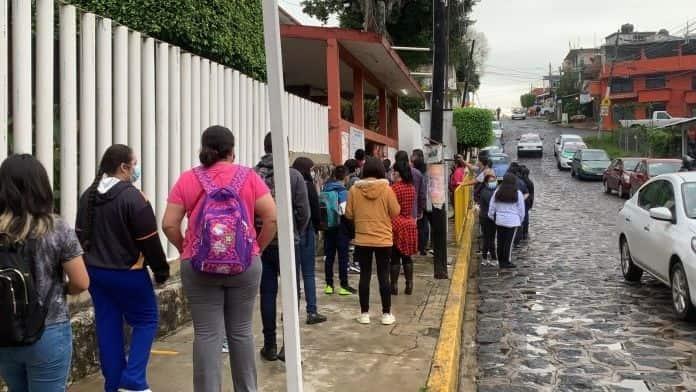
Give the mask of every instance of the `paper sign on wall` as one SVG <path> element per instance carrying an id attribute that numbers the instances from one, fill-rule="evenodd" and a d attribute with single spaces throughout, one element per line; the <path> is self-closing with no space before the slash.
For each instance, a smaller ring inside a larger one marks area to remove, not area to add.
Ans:
<path id="1" fill-rule="evenodd" d="M 353 158 L 355 156 L 355 152 L 359 149 L 365 149 L 365 142 L 364 131 L 356 128 L 350 127 L 350 150 L 349 154 L 350 154 L 349 158 Z"/>

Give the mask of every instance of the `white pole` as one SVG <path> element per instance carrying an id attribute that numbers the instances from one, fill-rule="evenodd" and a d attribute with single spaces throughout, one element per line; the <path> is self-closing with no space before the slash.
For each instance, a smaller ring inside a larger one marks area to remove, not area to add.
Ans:
<path id="1" fill-rule="evenodd" d="M 239 88 L 237 96 L 237 101 L 236 108 L 237 106 L 239 121 L 238 119 L 239 126 L 237 135 L 239 155 L 240 162 L 245 165 L 251 165 L 247 159 L 247 155 L 246 137 L 248 126 L 247 124 L 246 113 L 247 87 L 246 87 L 248 79 L 244 74 L 240 74 L 239 80 Z"/>
<path id="2" fill-rule="evenodd" d="M 142 93 L 141 78 L 142 66 L 141 62 L 142 50 L 142 39 L 140 33 L 136 32 L 131 32 L 129 37 L 128 72 L 128 143 L 139 160 L 142 160 L 142 134 L 141 130 L 142 112 L 142 104 L 141 99 Z M 142 185 L 142 179 L 139 179 L 136 187 Z"/>
<path id="3" fill-rule="evenodd" d="M 209 91 L 210 95 L 209 102 L 209 107 L 210 125 L 218 125 L 218 106 L 217 102 L 218 94 L 218 68 L 216 62 L 210 62 L 210 78 Z"/>
<path id="4" fill-rule="evenodd" d="M 250 109 L 253 122 L 252 143 L 252 155 L 256 158 L 262 155 L 259 148 L 259 137 L 262 132 L 259 119 L 259 112 L 258 108 L 259 104 L 259 87 L 260 83 L 253 79 Z"/>
<path id="5" fill-rule="evenodd" d="M 219 64 L 217 66 L 218 69 L 217 74 L 218 85 L 217 90 L 217 124 L 227 126 L 225 123 L 225 107 L 226 103 L 225 96 L 225 90 L 226 86 L 225 81 L 225 67 Z"/>
<path id="6" fill-rule="evenodd" d="M 97 60 L 97 126 L 97 158 L 100 159 L 108 147 L 113 143 L 112 133 L 112 35 L 111 20 L 100 18 L 97 22 L 97 44 L 96 48 Z"/>
<path id="7" fill-rule="evenodd" d="M 37 159 L 42 163 L 46 170 L 51 184 L 53 184 L 53 148 L 54 138 L 53 132 L 54 106 L 53 102 L 54 86 L 54 5 L 53 0 L 38 0 L 36 4 L 36 101 L 36 131 L 37 135 L 36 146 Z"/>
<path id="8" fill-rule="evenodd" d="M 31 74 L 32 64 L 31 1 L 23 0 L 12 0 L 12 73 L 13 85 L 12 89 L 13 103 L 13 153 L 32 153 L 32 87 Z"/>
<path id="9" fill-rule="evenodd" d="M 201 60 L 199 56 L 192 56 L 192 70 L 191 74 L 192 92 L 191 137 L 191 166 L 196 166 L 198 159 L 198 153 L 200 141 L 200 136 L 202 127 L 201 114 L 201 75 L 200 71 L 201 67 Z"/>
<path id="10" fill-rule="evenodd" d="M 232 74 L 232 91 L 231 108 L 232 122 L 231 129 L 236 137 L 237 151 L 237 155 L 239 158 L 240 152 L 239 144 L 240 138 L 240 101 L 240 75 L 238 71 L 234 70 Z"/>
<path id="11" fill-rule="evenodd" d="M 169 147 L 168 156 L 169 160 L 168 171 L 168 184 L 167 195 L 169 190 L 175 183 L 180 173 L 181 162 L 181 110 L 180 49 L 174 46 L 170 48 L 169 59 Z"/>
<path id="12" fill-rule="evenodd" d="M 233 131 L 232 110 L 233 101 L 232 96 L 232 69 L 225 67 L 224 70 L 224 108 L 223 106 L 224 114 L 224 126 Z"/>
<path id="13" fill-rule="evenodd" d="M 96 129 L 95 125 L 96 117 L 96 99 L 95 48 L 96 20 L 94 14 L 84 13 L 81 18 L 80 29 L 80 76 L 79 92 L 80 96 L 79 109 L 79 189 L 82 193 L 91 185 L 94 180 L 97 162 L 96 153 Z"/>
<path id="14" fill-rule="evenodd" d="M 191 166 L 191 161 L 193 149 L 191 136 L 192 132 L 192 92 L 191 73 L 192 59 L 190 53 L 183 53 L 181 57 L 181 117 L 180 121 L 181 131 L 181 158 L 180 171 L 188 170 Z"/>
<path id="15" fill-rule="evenodd" d="M 258 103 L 256 111 L 259 113 L 259 133 L 257 137 L 258 143 L 258 154 L 261 155 L 263 154 L 263 138 L 265 135 L 267 129 L 266 124 L 266 104 L 267 98 L 266 96 L 267 92 L 266 85 L 262 83 L 259 83 L 259 96 Z"/>
<path id="16" fill-rule="evenodd" d="M 74 6 L 61 5 L 60 10 L 60 46 L 59 50 L 60 60 L 60 126 L 61 164 L 60 177 L 60 205 L 61 215 L 72 225 L 75 220 L 77 210 L 78 192 L 77 169 L 77 158 L 78 154 L 77 147 L 77 51 L 76 10 Z"/>
<path id="17" fill-rule="evenodd" d="M 167 167 L 169 162 L 168 159 L 169 141 L 168 137 L 169 125 L 169 107 L 168 103 L 169 93 L 168 59 L 169 51 L 168 43 L 159 43 L 157 46 L 156 63 L 156 155 L 156 194 L 152 198 L 156 200 L 156 208 L 157 222 L 161 222 L 166 205 L 166 199 L 169 191 L 168 186 L 169 172 Z M 164 249 L 168 248 L 165 236 L 161 234 L 161 239 Z"/>
<path id="18" fill-rule="evenodd" d="M 256 154 L 254 147 L 254 139 L 256 136 L 256 132 L 253 112 L 253 108 L 255 104 L 253 95 L 255 79 L 247 78 L 247 84 L 246 95 L 244 100 L 247 120 L 247 129 L 244 130 L 247 150 L 247 158 L 250 164 L 257 162 L 259 158 Z"/>
<path id="19" fill-rule="evenodd" d="M 113 142 L 120 144 L 129 144 L 128 135 L 128 29 L 124 26 L 118 26 L 115 30 L 114 36 L 113 73 L 113 78 L 114 84 L 113 89 L 114 109 L 113 118 Z"/>
<path id="20" fill-rule="evenodd" d="M 199 135 L 211 125 L 210 112 L 210 61 L 206 59 L 201 59 L 201 67 L 200 78 L 201 84 L 200 99 L 201 105 L 200 103 L 201 126 L 199 130 Z"/>
<path id="21" fill-rule="evenodd" d="M 287 261 L 280 262 L 285 351 L 286 357 L 286 386 L 288 392 L 302 392 L 303 388 L 301 361 L 299 323 L 296 280 L 293 224 L 290 194 L 287 134 L 286 125 L 283 120 L 286 109 L 283 98 L 284 88 L 278 8 L 277 0 L 263 0 L 263 14 L 266 61 L 269 89 L 271 124 L 273 143 L 273 155 L 275 171 L 276 202 L 278 203 L 278 231 L 280 254 L 287 254 Z"/>
<path id="22" fill-rule="evenodd" d="M 155 113 L 155 71 L 154 42 L 154 38 L 146 38 L 143 46 L 142 57 L 142 155 L 141 159 L 143 177 L 142 184 L 142 189 L 145 194 L 151 201 L 153 209 L 156 208 L 156 147 L 155 130 L 156 126 Z"/>
<path id="23" fill-rule="evenodd" d="M 8 151 L 8 74 L 8 14 L 9 10 L 7 1 L 3 1 L 0 5 L 0 161 L 2 161 L 7 157 Z"/>

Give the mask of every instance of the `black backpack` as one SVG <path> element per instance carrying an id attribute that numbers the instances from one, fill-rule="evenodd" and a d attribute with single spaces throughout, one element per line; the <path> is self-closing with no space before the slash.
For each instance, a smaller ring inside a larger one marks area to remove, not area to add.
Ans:
<path id="1" fill-rule="evenodd" d="M 31 250 L 34 246 L 32 241 L 7 245 L 0 244 L 0 347 L 23 346 L 32 344 L 39 340 L 43 334 L 47 312 L 47 306 L 39 301 L 36 285 L 34 262 Z"/>

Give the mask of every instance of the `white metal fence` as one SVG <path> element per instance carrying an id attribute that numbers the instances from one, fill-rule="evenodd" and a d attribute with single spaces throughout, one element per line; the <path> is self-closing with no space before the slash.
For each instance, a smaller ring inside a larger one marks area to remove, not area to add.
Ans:
<path id="1" fill-rule="evenodd" d="M 106 148 L 113 143 L 130 144 L 142 164 L 142 190 L 148 195 L 159 219 L 163 213 L 168 192 L 181 171 L 196 165 L 201 131 L 211 125 L 223 125 L 231 129 L 237 138 L 237 161 L 252 166 L 263 153 L 263 137 L 269 129 L 268 86 L 232 69 L 115 24 L 111 20 L 79 11 L 71 5 L 54 4 L 54 0 L 37 0 L 33 11 L 31 0 L 0 0 L 0 160 L 10 153 L 34 153 L 52 177 L 54 162 L 59 165 L 60 176 L 53 182 L 60 190 L 60 212 L 70 222 L 74 222 L 78 196 L 93 181 L 98 160 Z M 290 152 L 328 154 L 328 113 L 325 107 L 286 93 Z M 54 14 L 58 9 L 59 31 L 56 49 Z M 54 141 L 54 128 L 59 125 L 59 139 Z M 32 12 L 35 12 L 35 30 L 32 32 Z M 53 103 L 55 91 L 59 91 L 58 102 Z M 60 149 L 60 157 L 54 157 L 55 147 Z"/>

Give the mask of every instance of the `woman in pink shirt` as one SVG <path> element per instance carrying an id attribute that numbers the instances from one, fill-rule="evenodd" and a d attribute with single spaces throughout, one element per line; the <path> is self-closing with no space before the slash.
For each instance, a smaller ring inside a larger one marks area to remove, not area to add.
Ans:
<path id="1" fill-rule="evenodd" d="M 182 173 L 170 193 L 162 225 L 166 236 L 181 254 L 182 285 L 190 307 L 194 326 L 193 361 L 193 383 L 195 392 L 217 392 L 221 390 L 220 351 L 225 335 L 229 342 L 229 351 L 232 374 L 235 391 L 257 391 L 254 336 L 252 331 L 254 302 L 259 290 L 261 271 L 260 253 L 274 238 L 276 231 L 276 205 L 263 180 L 252 169 L 234 164 L 234 136 L 229 129 L 219 126 L 214 126 L 205 130 L 201 138 L 201 147 L 199 158 L 202 166 Z M 219 274 L 199 271 L 190 260 L 202 249 L 210 249 L 210 244 L 200 244 L 202 230 L 198 217 L 207 200 L 202 181 L 217 190 L 229 186 L 237 190 L 238 199 L 244 211 L 231 216 L 246 218 L 245 232 L 236 231 L 236 236 L 249 234 L 256 239 L 252 241 L 251 259 L 244 271 L 236 274 Z M 185 216 L 189 219 L 186 233 L 182 235 L 182 221 Z M 254 228 L 255 219 L 261 222 L 261 229 L 257 234 Z"/>

